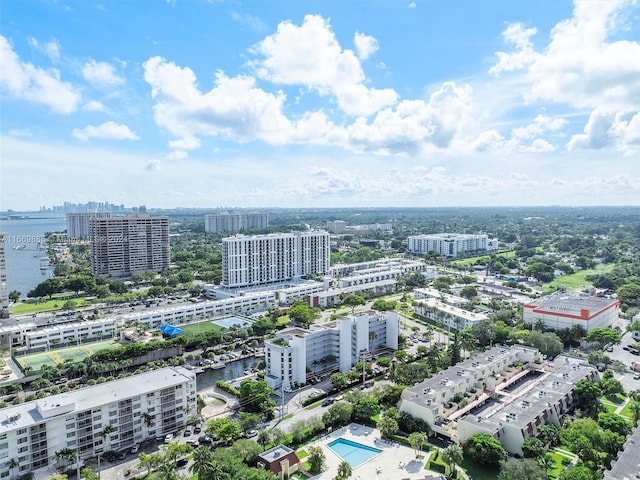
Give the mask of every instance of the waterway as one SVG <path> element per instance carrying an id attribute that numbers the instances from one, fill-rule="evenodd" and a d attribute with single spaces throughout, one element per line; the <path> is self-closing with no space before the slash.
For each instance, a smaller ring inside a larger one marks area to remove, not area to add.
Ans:
<path id="1" fill-rule="evenodd" d="M 64 216 L 52 214 L 25 213 L 18 214 L 29 218 L 11 219 L 0 219 L 0 231 L 5 233 L 5 251 L 7 270 L 7 283 L 9 291 L 19 290 L 22 297 L 26 297 L 27 293 L 44 280 L 53 276 L 53 268 L 40 268 L 47 266 L 45 251 L 37 248 L 44 239 L 44 234 L 48 232 L 60 232 L 66 230 L 66 220 Z"/>
<path id="2" fill-rule="evenodd" d="M 204 373 L 198 374 L 196 378 L 197 390 L 198 392 L 212 388 L 220 380 L 229 381 L 244 376 L 245 371 L 255 367 L 265 357 L 250 357 L 227 363 L 224 369 L 207 369 Z"/>

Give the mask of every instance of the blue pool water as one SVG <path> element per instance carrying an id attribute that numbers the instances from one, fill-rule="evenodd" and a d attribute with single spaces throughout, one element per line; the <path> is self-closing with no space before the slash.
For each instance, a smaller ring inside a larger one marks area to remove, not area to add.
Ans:
<path id="1" fill-rule="evenodd" d="M 228 317 L 219 320 L 211 321 L 215 324 L 225 328 L 230 328 L 234 326 L 237 326 L 241 328 L 252 324 L 245 319 L 237 317 Z"/>
<path id="2" fill-rule="evenodd" d="M 339 438 L 329 443 L 328 447 L 336 453 L 341 458 L 349 463 L 352 468 L 356 468 L 382 452 L 381 450 L 342 438 Z"/>

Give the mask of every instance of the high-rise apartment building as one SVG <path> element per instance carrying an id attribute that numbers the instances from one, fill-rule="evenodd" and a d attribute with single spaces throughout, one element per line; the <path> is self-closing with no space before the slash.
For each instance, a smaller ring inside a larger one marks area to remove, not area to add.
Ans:
<path id="1" fill-rule="evenodd" d="M 222 285 L 226 287 L 237 287 L 254 286 L 300 279 L 304 276 L 314 274 L 328 274 L 330 269 L 330 237 L 327 231 L 307 231 L 251 236 L 238 235 L 222 239 L 222 260 L 223 276 Z"/>
<path id="2" fill-rule="evenodd" d="M 90 220 L 91 264 L 92 275 L 108 277 L 128 277 L 136 273 L 155 272 L 162 272 L 168 268 L 170 256 L 169 243 L 169 222 L 167 216 L 152 217 L 147 214 L 135 214 L 124 217 L 102 218 L 95 218 Z"/>
<path id="3" fill-rule="evenodd" d="M 81 461 L 98 456 L 108 451 L 121 451 L 150 438 L 155 438 L 177 430 L 185 426 L 190 418 L 197 414 L 195 373 L 181 367 L 169 367 L 89 387 L 83 388 L 4 408 L 0 425 L 0 478 L 18 478 L 42 468 L 55 466 L 61 460 L 56 458 L 56 452 L 67 449 L 77 452 L 77 458 Z M 9 459 L 16 459 L 17 465 L 11 469 Z"/>
<path id="4" fill-rule="evenodd" d="M 490 239 L 487 235 L 457 234 L 435 234 L 433 235 L 427 235 L 409 236 L 407 240 L 408 244 L 408 251 L 417 254 L 425 254 L 429 252 L 434 251 L 445 257 L 456 257 L 462 254 L 467 254 L 481 252 L 495 251 L 499 248 L 497 239 Z"/>
<path id="5" fill-rule="evenodd" d="M 6 246 L 6 234 L 0 231 L 0 318 L 5 318 L 9 316 L 9 305 L 7 276 L 6 263 L 6 254 L 5 250 Z"/>
<path id="6" fill-rule="evenodd" d="M 89 224 L 91 219 L 96 218 L 111 218 L 111 212 L 70 212 L 66 214 L 66 219 L 67 239 L 81 239 L 85 240 L 89 238 Z"/>
<path id="7" fill-rule="evenodd" d="M 205 232 L 209 233 L 236 232 L 251 229 L 263 229 L 268 227 L 269 223 L 269 218 L 267 213 L 249 213 L 235 214 L 224 213 L 220 214 L 211 214 L 205 215 Z"/>

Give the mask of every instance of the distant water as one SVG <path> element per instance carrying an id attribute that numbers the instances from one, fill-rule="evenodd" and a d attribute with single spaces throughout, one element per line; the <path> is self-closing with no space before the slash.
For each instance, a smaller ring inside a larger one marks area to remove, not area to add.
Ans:
<path id="1" fill-rule="evenodd" d="M 215 385 L 217 381 L 222 380 L 227 381 L 235 379 L 243 376 L 245 371 L 255 367 L 264 358 L 254 357 L 249 357 L 247 358 L 227 363 L 225 369 L 208 369 L 203 373 L 197 375 L 197 390 L 200 391 L 207 389 Z"/>
<path id="2" fill-rule="evenodd" d="M 59 214 L 17 213 L 17 214 L 29 218 L 19 219 L 0 220 L 0 231 L 6 233 L 6 242 L 5 246 L 7 270 L 7 281 L 9 291 L 17 290 L 21 292 L 21 297 L 26 297 L 27 293 L 44 280 L 53 276 L 51 268 L 41 270 L 41 266 L 48 264 L 40 259 L 46 257 L 46 252 L 37 248 L 46 232 L 60 232 L 66 230 L 66 222 L 65 217 Z M 26 247 L 16 249 L 22 245 Z"/>

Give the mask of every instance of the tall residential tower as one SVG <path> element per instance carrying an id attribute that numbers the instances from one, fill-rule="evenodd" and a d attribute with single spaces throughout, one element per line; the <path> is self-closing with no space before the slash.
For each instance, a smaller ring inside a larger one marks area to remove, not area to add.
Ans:
<path id="1" fill-rule="evenodd" d="M 162 272 L 168 268 L 170 256 L 169 243 L 169 222 L 167 216 L 153 217 L 147 214 L 135 214 L 124 217 L 102 218 L 95 218 L 90 220 L 91 264 L 92 275 L 108 277 L 128 277 L 136 273 L 155 272 Z"/>

